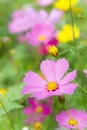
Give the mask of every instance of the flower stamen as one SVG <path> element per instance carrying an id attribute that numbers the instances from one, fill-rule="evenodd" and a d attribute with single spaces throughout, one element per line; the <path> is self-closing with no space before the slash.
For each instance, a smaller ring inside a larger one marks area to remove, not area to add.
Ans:
<path id="1" fill-rule="evenodd" d="M 40 35 L 39 38 L 40 41 L 44 41 L 46 39 L 44 35 Z"/>
<path id="2" fill-rule="evenodd" d="M 42 106 L 37 106 L 36 109 L 37 114 L 38 113 L 42 113 L 43 109 Z"/>
<path id="3" fill-rule="evenodd" d="M 50 81 L 52 82 L 48 82 L 47 87 L 46 87 L 48 91 L 54 91 L 59 88 L 58 87 L 58 86 L 56 82 Z"/>
<path id="4" fill-rule="evenodd" d="M 78 122 L 78 121 L 74 119 L 70 119 L 68 122 L 69 125 L 73 126 L 77 126 Z"/>

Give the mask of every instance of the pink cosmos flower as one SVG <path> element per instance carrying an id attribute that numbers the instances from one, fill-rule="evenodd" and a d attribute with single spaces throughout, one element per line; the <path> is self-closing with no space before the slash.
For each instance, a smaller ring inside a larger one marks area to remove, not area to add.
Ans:
<path id="1" fill-rule="evenodd" d="M 48 6 L 54 2 L 54 0 L 36 0 L 37 4 L 40 6 Z"/>
<path id="2" fill-rule="evenodd" d="M 54 9 L 49 13 L 51 14 L 48 14 L 45 10 L 41 10 L 38 12 L 36 12 L 33 8 L 29 7 L 28 7 L 23 10 L 15 10 L 17 11 L 13 12 L 12 17 L 12 21 L 8 24 L 8 28 L 10 33 L 21 33 L 28 30 L 32 28 L 33 25 L 34 27 L 34 25 L 42 22 L 46 22 L 52 24 L 57 24 L 59 22 L 63 15 L 63 11 Z"/>
<path id="3" fill-rule="evenodd" d="M 85 68 L 83 71 L 87 78 L 87 70 Z"/>
<path id="4" fill-rule="evenodd" d="M 29 106 L 24 108 L 24 114 L 28 117 L 25 123 L 28 124 L 33 123 L 38 121 L 42 122 L 40 121 L 44 121 L 45 118 L 49 115 L 50 115 L 51 111 L 52 111 L 51 107 L 52 103 L 52 99 L 48 99 L 48 100 L 42 103 L 38 101 L 33 98 L 29 98 L 28 103 L 31 105 Z"/>
<path id="5" fill-rule="evenodd" d="M 64 111 L 63 111 L 59 114 L 56 116 L 56 119 L 60 127 L 61 126 L 67 128 L 68 128 L 68 130 L 74 129 L 77 130 L 84 130 L 85 127 L 87 127 L 87 113 L 83 112 L 85 111 L 79 110 L 81 111 L 76 111 L 75 109 L 72 109 L 68 110 L 68 112 Z"/>
<path id="6" fill-rule="evenodd" d="M 31 32 L 27 32 L 26 36 L 27 38 L 28 43 L 34 46 L 37 46 L 42 43 L 46 44 L 50 39 L 51 41 L 51 39 L 54 35 L 54 26 L 50 24 L 44 23 L 39 23 L 41 24 L 36 24 L 36 25 L 32 27 Z"/>
<path id="7" fill-rule="evenodd" d="M 58 96 L 64 94 L 73 94 L 73 93 L 77 86 L 78 85 L 74 83 L 70 83 L 75 79 L 76 75 L 76 70 L 73 71 L 67 74 L 66 73 L 69 68 L 69 64 L 67 60 L 65 58 L 61 58 L 56 61 L 52 60 L 48 60 L 42 61 L 40 67 L 41 71 L 45 78 L 44 79 L 39 75 L 38 74 L 31 71 L 27 72 L 23 80 L 26 85 L 25 86 L 22 91 L 22 94 L 32 94 L 32 97 L 34 97 L 38 99 L 39 100 L 44 99 L 51 96 Z"/>

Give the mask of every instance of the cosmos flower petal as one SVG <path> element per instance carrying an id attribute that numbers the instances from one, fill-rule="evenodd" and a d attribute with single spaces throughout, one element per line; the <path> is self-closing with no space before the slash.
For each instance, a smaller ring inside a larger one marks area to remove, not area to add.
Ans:
<path id="1" fill-rule="evenodd" d="M 46 93 L 48 92 L 38 92 L 34 94 L 30 97 L 34 97 L 38 100 L 41 100 L 46 98 L 50 96 Z"/>
<path id="2" fill-rule="evenodd" d="M 35 97 L 37 100 L 41 100 L 47 98 L 51 96 L 58 96 L 62 94 L 62 92 L 60 91 L 56 91 L 52 92 L 54 91 L 49 92 L 45 90 L 46 91 L 36 93 L 32 95 L 34 96 L 31 97 Z"/>
<path id="3" fill-rule="evenodd" d="M 78 85 L 73 83 L 68 83 L 70 84 L 65 84 L 65 85 L 60 87 L 60 91 L 63 93 L 68 94 L 73 94 L 74 91 Z"/>
<path id="4" fill-rule="evenodd" d="M 36 103 L 34 98 L 29 98 L 28 101 L 29 104 L 32 105 L 33 108 L 35 108 L 37 104 L 38 103 Z"/>
<path id="5" fill-rule="evenodd" d="M 28 115 L 32 113 L 33 111 L 34 113 L 34 110 L 28 107 L 25 107 L 23 113 L 26 115 Z"/>
<path id="6" fill-rule="evenodd" d="M 46 83 L 46 81 L 45 80 L 41 78 L 41 76 L 34 72 L 30 71 L 27 73 L 26 72 L 24 79 L 23 78 L 24 83 L 25 83 L 31 86 L 37 87 L 38 86 L 43 87 Z"/>
<path id="7" fill-rule="evenodd" d="M 36 37 L 36 35 L 35 37 L 32 33 L 28 32 L 26 33 L 26 37 L 27 43 L 28 43 L 36 47 L 37 46 L 39 45 L 39 41 Z M 32 37 L 33 37 L 33 38 L 32 39 Z"/>
<path id="8" fill-rule="evenodd" d="M 61 80 L 59 82 L 60 85 L 66 84 L 70 82 L 75 79 L 76 75 L 76 70 L 73 71 L 69 73 Z"/>
<path id="9" fill-rule="evenodd" d="M 68 61 L 64 58 L 59 59 L 56 63 L 56 75 L 55 80 L 58 81 L 60 80 L 68 69 L 69 67 Z"/>
<path id="10" fill-rule="evenodd" d="M 25 76 L 23 80 L 25 84 L 26 82 L 27 85 L 23 88 L 22 93 L 23 94 L 31 94 L 36 92 L 40 92 L 45 88 L 46 84 L 47 84 L 45 80 L 43 79 L 37 74 L 33 72 L 29 71 Z"/>
<path id="11" fill-rule="evenodd" d="M 37 0 L 37 3 L 38 5 L 43 7 L 48 6 L 54 2 L 54 0 Z"/>
<path id="12" fill-rule="evenodd" d="M 43 88 L 41 87 L 33 87 L 33 84 L 31 87 L 27 85 L 27 86 L 24 87 L 22 91 L 22 93 L 23 95 L 28 94 L 32 94 L 37 93 L 43 91 Z"/>
<path id="13" fill-rule="evenodd" d="M 53 9 L 50 14 L 48 18 L 48 22 L 53 23 L 51 24 L 55 24 L 59 22 L 63 15 L 63 11 L 55 9 Z"/>
<path id="14" fill-rule="evenodd" d="M 45 77 L 47 81 L 53 81 L 55 77 L 55 62 L 52 60 L 45 60 L 44 62 L 43 60 L 40 66 L 41 71 Z"/>
<path id="15" fill-rule="evenodd" d="M 87 69 L 84 69 L 83 71 L 87 78 Z"/>

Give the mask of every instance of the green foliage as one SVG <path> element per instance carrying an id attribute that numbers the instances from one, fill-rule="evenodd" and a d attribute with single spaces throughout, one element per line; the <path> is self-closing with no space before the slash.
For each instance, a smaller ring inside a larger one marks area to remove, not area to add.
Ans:
<path id="1" fill-rule="evenodd" d="M 20 101 L 20 100 L 23 96 L 21 93 L 22 87 L 23 89 L 23 84 L 19 84 L 21 85 L 17 85 L 10 88 L 9 89 L 7 92 L 6 97 L 3 99 L 4 100 L 0 99 L 2 102 L 7 112 L 9 112 L 9 111 L 17 109 L 22 108 L 22 106 L 19 101 Z M 3 114 L 5 114 L 5 110 L 4 112 L 2 105 L 0 108 L 0 115 Z"/>

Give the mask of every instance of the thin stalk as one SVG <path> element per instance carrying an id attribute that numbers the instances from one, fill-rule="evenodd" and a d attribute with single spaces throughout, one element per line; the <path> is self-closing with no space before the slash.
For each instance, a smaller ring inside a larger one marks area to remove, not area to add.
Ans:
<path id="1" fill-rule="evenodd" d="M 12 129 L 13 130 L 15 130 L 13 124 L 13 123 L 5 107 L 2 101 L 0 99 L 0 103 L 8 119 L 10 123 L 10 125 Z"/>
<path id="2" fill-rule="evenodd" d="M 69 0 L 70 8 L 70 14 L 71 18 L 72 30 L 73 40 L 73 42 L 76 46 L 76 42 L 74 32 L 74 22 L 72 9 L 71 2 L 71 0 Z"/>
<path id="3" fill-rule="evenodd" d="M 85 93 L 87 93 L 87 90 L 81 87 L 82 86 L 77 86 Z"/>
<path id="4" fill-rule="evenodd" d="M 83 91 L 82 90 L 83 100 L 85 111 L 87 111 L 86 106 L 86 99 Z M 82 86 L 84 89 L 84 80 L 82 76 Z"/>

